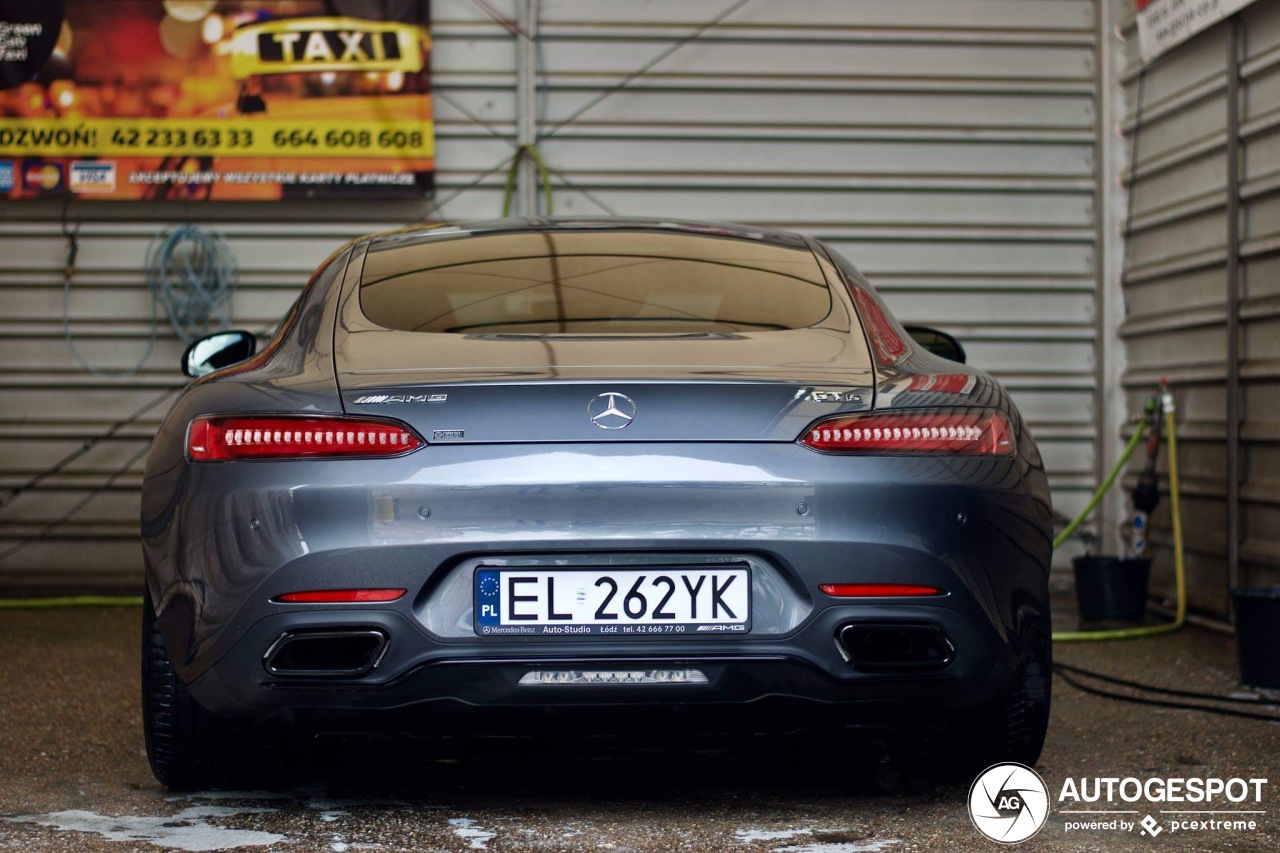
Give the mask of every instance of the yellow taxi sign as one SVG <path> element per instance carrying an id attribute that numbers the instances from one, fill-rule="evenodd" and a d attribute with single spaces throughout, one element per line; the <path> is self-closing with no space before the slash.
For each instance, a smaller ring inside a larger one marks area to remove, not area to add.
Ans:
<path id="1" fill-rule="evenodd" d="M 246 25 L 237 29 L 232 41 L 231 56 L 232 75 L 239 79 L 255 75 L 332 71 L 398 71 L 415 74 L 423 69 L 424 49 L 430 40 L 426 30 L 415 24 L 373 21 L 342 17 L 310 17 L 269 21 Z"/>

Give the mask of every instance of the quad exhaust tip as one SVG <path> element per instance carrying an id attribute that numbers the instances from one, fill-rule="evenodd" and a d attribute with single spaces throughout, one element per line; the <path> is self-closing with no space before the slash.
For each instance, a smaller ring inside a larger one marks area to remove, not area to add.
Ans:
<path id="1" fill-rule="evenodd" d="M 264 667 L 270 674 L 280 676 L 337 677 L 358 677 L 375 669 L 381 661 L 390 645 L 386 633 L 376 629 L 332 629 L 292 632 L 284 633 L 269 647 L 263 658 Z"/>
<path id="2" fill-rule="evenodd" d="M 844 657 L 860 671 L 875 672 L 919 671 L 945 668 L 954 659 L 955 647 L 940 626 L 928 623 L 856 623 L 845 624 L 837 633 L 837 643 Z"/>

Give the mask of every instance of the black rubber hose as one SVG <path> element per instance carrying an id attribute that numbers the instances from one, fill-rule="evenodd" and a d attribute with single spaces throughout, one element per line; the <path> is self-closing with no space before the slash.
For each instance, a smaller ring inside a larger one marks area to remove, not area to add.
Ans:
<path id="1" fill-rule="evenodd" d="M 1161 687 L 1128 680 L 1063 663 L 1054 663 L 1055 669 L 1061 670 L 1117 685 L 1144 691 L 1211 701 L 1249 704 L 1280 705 L 1280 699 L 1272 699 L 1265 696 L 1243 697 L 1233 697 Z"/>
<path id="2" fill-rule="evenodd" d="M 1057 675 L 1070 685 L 1083 692 L 1105 698 L 1149 706 L 1162 707 L 1181 710 L 1197 711 L 1239 718 L 1280 723 L 1280 715 L 1261 714 L 1240 710 L 1145 698 L 1106 691 L 1083 684 L 1064 671 L 1058 671 Z"/>

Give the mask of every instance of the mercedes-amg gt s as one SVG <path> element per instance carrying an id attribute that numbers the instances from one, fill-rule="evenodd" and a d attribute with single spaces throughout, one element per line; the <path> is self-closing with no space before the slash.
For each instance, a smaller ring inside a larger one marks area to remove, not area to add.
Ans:
<path id="1" fill-rule="evenodd" d="M 168 413 L 147 459 L 141 511 L 147 574 L 142 649 L 142 695 L 148 755 L 157 778 L 175 788 L 222 784 L 301 738 L 341 735 L 408 737 L 489 729 L 500 714 L 504 733 L 562 718 L 582 729 L 665 727 L 691 734 L 733 728 L 874 727 L 918 766 L 965 771 L 1001 760 L 1036 762 L 1048 723 L 1050 501 L 1038 447 L 1002 386 L 981 371 L 929 351 L 964 357 L 949 335 L 901 327 L 856 268 L 826 245 L 795 234 L 722 224 L 629 220 L 509 220 L 463 226 L 418 227 L 357 239 L 320 266 L 262 352 L 246 332 L 221 332 L 191 344 L 183 366 L 195 380 Z"/>

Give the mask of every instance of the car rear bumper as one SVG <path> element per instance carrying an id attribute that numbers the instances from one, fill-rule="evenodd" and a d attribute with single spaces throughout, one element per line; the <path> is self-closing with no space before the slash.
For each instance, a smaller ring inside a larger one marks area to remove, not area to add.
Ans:
<path id="1" fill-rule="evenodd" d="M 218 662 L 189 686 L 194 696 L 209 709 L 255 719 L 275 718 L 295 722 L 314 714 L 332 721 L 352 714 L 354 727 L 378 727 L 368 712 L 383 712 L 399 726 L 411 709 L 443 706 L 549 708 L 654 705 L 745 705 L 775 699 L 858 705 L 861 721 L 885 718 L 904 703 L 959 706 L 983 703 L 1008 684 L 1021 650 L 993 635 L 982 623 L 952 607 L 881 604 L 826 607 L 790 636 L 765 641 L 736 638 L 717 641 L 641 640 L 514 642 L 504 641 L 442 642 L 427 636 L 412 616 L 395 610 L 327 610 L 311 613 L 279 613 L 260 620 Z M 377 630 L 390 640 L 376 669 L 358 677 L 271 676 L 263 666 L 264 652 L 283 635 L 335 629 Z M 953 661 L 929 671 L 865 672 L 844 658 L 836 642 L 840 629 L 850 623 L 937 626 L 956 649 Z M 530 671 L 644 671 L 697 669 L 707 680 L 700 684 L 534 685 L 519 683 Z"/>
<path id="2" fill-rule="evenodd" d="M 347 714 L 397 716 L 429 703 L 469 708 L 748 705 L 779 698 L 858 706 L 870 717 L 905 703 L 968 705 L 986 701 L 1009 682 L 1035 631 L 1047 624 L 1048 526 L 1039 501 L 1043 475 L 1015 459 L 832 458 L 792 444 L 639 444 L 630 446 L 508 446 L 432 447 L 401 460 L 270 464 L 190 466 L 166 518 L 147 532 L 148 580 L 174 664 L 195 697 L 209 709 L 252 718 Z M 724 560 L 746 559 L 772 592 L 752 598 L 752 632 L 744 636 L 481 637 L 471 629 L 469 573 L 478 561 Z M 278 676 L 263 665 L 267 651 L 287 633 L 346 630 L 377 630 L 389 641 L 375 668 L 354 677 Z M 947 665 L 929 670 L 869 671 L 851 662 L 836 641 L 841 628 L 852 623 L 936 626 L 955 650 Z M 699 668 L 706 684 L 531 686 L 518 683 L 532 669 L 627 668 Z M 271 601 L 286 591 L 402 587 L 409 593 L 390 605 L 285 605 Z M 834 599 L 819 590 L 821 583 L 925 583 L 947 594 L 919 599 Z M 433 465 L 406 471 L 405 461 L 428 453 Z"/>

